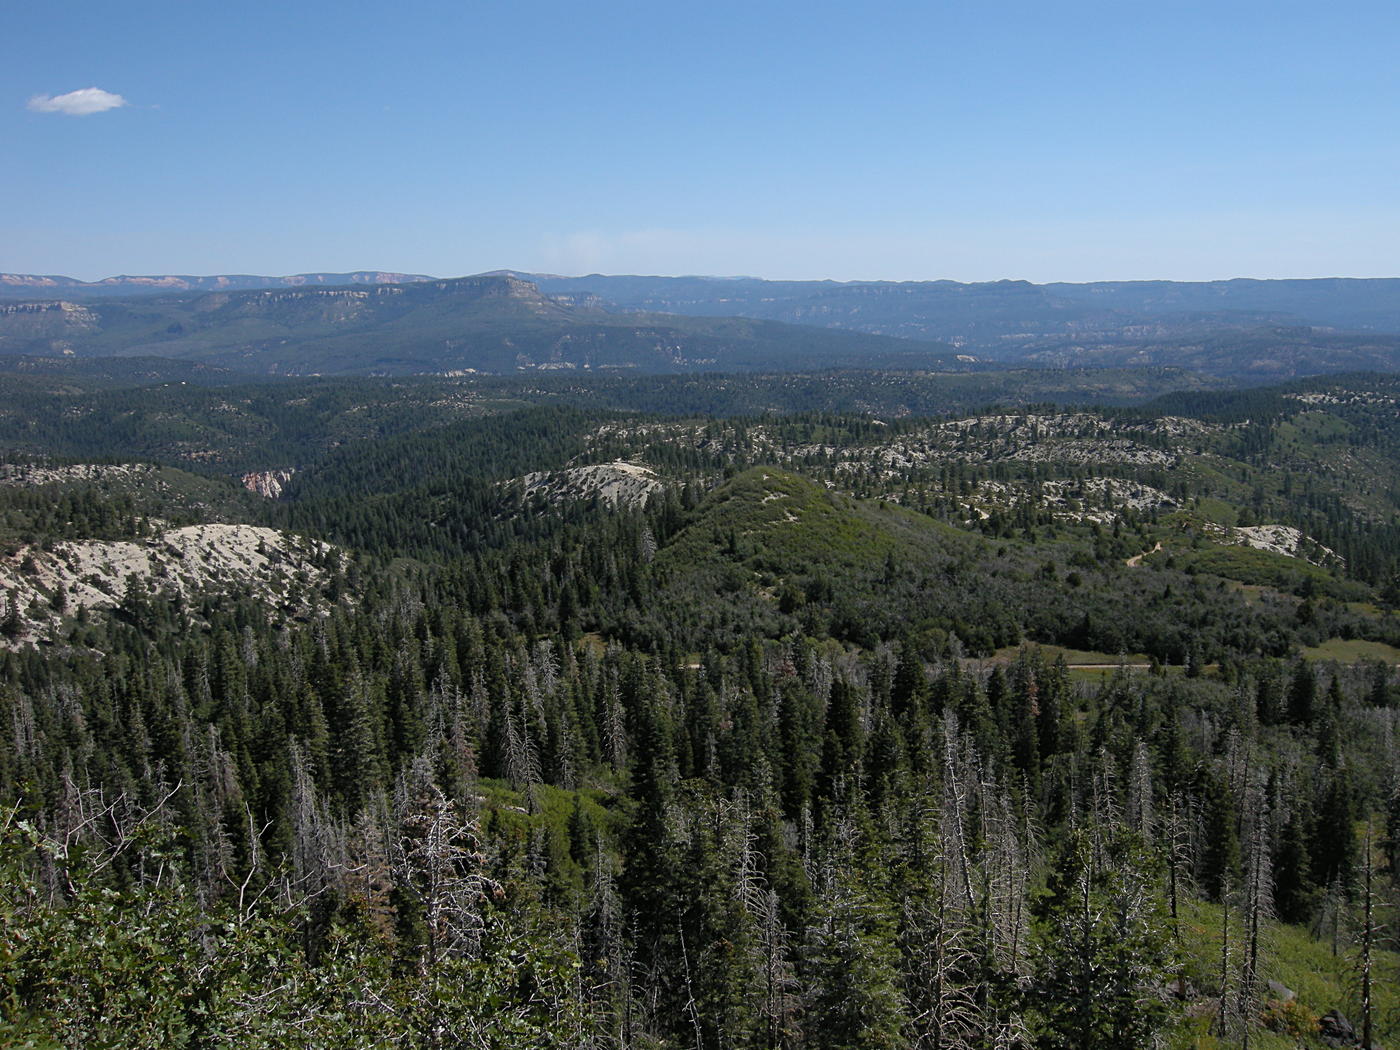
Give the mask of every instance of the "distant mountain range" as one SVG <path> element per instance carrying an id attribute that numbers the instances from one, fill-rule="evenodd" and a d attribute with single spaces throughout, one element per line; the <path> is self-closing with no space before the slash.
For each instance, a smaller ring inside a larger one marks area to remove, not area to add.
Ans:
<path id="1" fill-rule="evenodd" d="M 645 372 L 788 370 L 840 367 L 967 368 L 947 346 L 875 335 L 744 318 L 710 318 L 604 311 L 590 301 L 550 298 L 531 283 L 506 274 L 343 287 L 300 287 L 104 299 L 81 303 L 58 299 L 0 304 L 0 354 L 159 357 L 202 363 L 251 374 L 405 374 L 630 369 Z"/>
<path id="2" fill-rule="evenodd" d="M 376 271 L 357 271 L 346 273 L 310 273 L 279 277 L 247 275 L 191 276 L 187 275 L 115 276 L 90 283 L 63 276 L 0 273 L 0 298 L 23 299 L 58 296 L 70 300 L 78 300 L 167 293 L 244 290 L 287 287 L 372 285 L 433 280 L 430 276 Z"/>
<path id="3" fill-rule="evenodd" d="M 1318 373 L 1363 370 L 1400 371 L 1400 279 L 1235 280 L 1211 282 L 1110 282 L 1036 285 L 1028 282 L 783 282 L 746 278 L 591 276 L 575 278 L 539 275 L 531 277 L 546 294 L 590 297 L 627 309 L 705 316 L 730 315 L 944 342 L 984 360 L 1066 367 L 1172 366 L 1235 379 L 1265 382 Z"/>
<path id="4" fill-rule="evenodd" d="M 1206 282 L 1128 281 L 1035 284 L 1010 280 L 974 283 L 950 281 L 772 281 L 750 277 L 665 277 L 591 274 L 580 278 L 500 269 L 476 276 L 508 276 L 530 281 L 548 295 L 591 296 L 623 309 L 705 316 L 744 316 L 795 323 L 831 325 L 897 336 L 959 340 L 979 332 L 1018 331 L 1025 327 L 1073 332 L 1131 318 L 1143 321 L 1232 320 L 1237 323 L 1301 324 L 1400 334 L 1400 278 L 1329 278 L 1286 280 L 1238 279 Z M 0 299 L 60 298 L 76 301 L 126 296 L 284 288 L 400 284 L 443 280 L 429 275 L 365 270 L 345 273 L 309 273 L 286 276 L 232 275 L 195 276 L 187 275 L 114 276 L 90 283 L 63 276 L 0 273 Z"/>
<path id="5" fill-rule="evenodd" d="M 1034 284 L 1023 281 L 962 283 L 952 281 L 902 282 L 767 281 L 754 278 L 591 276 L 579 277 L 519 274 L 550 294 L 591 295 L 625 308 L 688 314 L 753 316 L 793 323 L 827 325 L 891 335 L 975 344 L 984 349 L 999 342 L 1017 346 L 1035 338 L 1084 337 L 1111 331 L 1140 337 L 1167 326 L 1249 327 L 1261 325 L 1306 325 L 1400 334 L 1400 279 L 1235 280 L 1208 282 L 1159 281 Z"/>
<path id="6" fill-rule="evenodd" d="M 344 274 L 120 277 L 87 283 L 59 277 L 0 274 L 0 353 L 157 356 L 190 359 L 252 373 L 514 371 L 534 369 L 605 368 L 668 371 L 967 365 L 953 354 L 993 362 L 1055 366 L 1180 366 L 1211 375 L 1265 382 L 1324 372 L 1400 369 L 1400 279 L 1237 280 L 1208 282 L 987 283 L 774 281 L 745 277 L 564 276 L 504 271 L 453 280 L 372 271 Z"/>

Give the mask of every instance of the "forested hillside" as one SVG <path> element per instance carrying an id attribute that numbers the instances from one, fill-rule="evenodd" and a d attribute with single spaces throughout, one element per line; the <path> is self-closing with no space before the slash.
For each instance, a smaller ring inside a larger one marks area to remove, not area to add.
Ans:
<path id="1" fill-rule="evenodd" d="M 0 499 L 0 1042 L 15 1046 L 741 1048 L 1380 1047 L 1400 1038 L 1400 614 L 1400 384 L 1365 374 L 1245 392 L 1166 391 L 1139 373 L 1032 380 L 864 375 L 584 381 L 355 380 L 210 387 L 39 371 L 0 388 L 5 432 Z"/>

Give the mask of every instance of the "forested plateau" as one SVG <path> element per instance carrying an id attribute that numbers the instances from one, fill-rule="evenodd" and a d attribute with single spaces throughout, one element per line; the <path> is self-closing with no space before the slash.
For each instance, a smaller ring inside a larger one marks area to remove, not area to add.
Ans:
<path id="1" fill-rule="evenodd" d="M 1400 1038 L 1400 379 L 1359 373 L 1238 391 L 1164 370 L 624 377 L 496 377 L 247 381 L 205 368 L 132 359 L 110 367 L 33 359 L 0 378 L 0 1044 L 39 1047 L 451 1047 L 633 1050 L 1391 1046 Z"/>

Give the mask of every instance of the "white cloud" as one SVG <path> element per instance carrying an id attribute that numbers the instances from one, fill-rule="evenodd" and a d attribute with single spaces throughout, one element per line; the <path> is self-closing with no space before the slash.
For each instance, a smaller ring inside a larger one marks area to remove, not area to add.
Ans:
<path id="1" fill-rule="evenodd" d="M 83 116 L 98 113 L 125 106 L 127 102 L 121 95 L 111 93 L 96 87 L 90 87 L 55 96 L 45 95 L 37 95 L 29 99 L 28 108 L 32 111 L 44 113 L 60 113 L 72 116 Z"/>

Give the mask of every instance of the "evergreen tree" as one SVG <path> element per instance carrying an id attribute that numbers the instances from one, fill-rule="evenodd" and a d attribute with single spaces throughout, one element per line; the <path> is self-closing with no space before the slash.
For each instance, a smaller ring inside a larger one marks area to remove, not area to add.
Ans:
<path id="1" fill-rule="evenodd" d="M 1036 1045 L 1047 1050 L 1102 1050 L 1109 1047 L 1149 1046 L 1166 1019 L 1166 1006 L 1158 990 L 1172 964 L 1167 925 L 1150 856 L 1135 836 L 1120 830 L 1100 854 L 1085 833 L 1075 832 L 1062 849 L 1051 879 L 1036 957 L 1036 973 L 1028 994 L 1036 1016 Z"/>
<path id="2" fill-rule="evenodd" d="M 1212 900 L 1223 901 L 1230 887 L 1238 884 L 1238 871 L 1241 857 L 1238 827 L 1238 810 L 1226 780 L 1217 776 L 1210 776 L 1203 783 L 1203 845 L 1200 861 L 1200 884 Z"/>
<path id="3" fill-rule="evenodd" d="M 907 1023 L 906 1007 L 900 989 L 896 926 L 889 904 L 852 865 L 851 842 L 841 840 L 851 833 L 849 828 L 837 828 L 833 855 L 824 864 L 811 922 L 806 932 L 802 971 L 808 991 L 804 1014 L 805 1045 L 815 1050 L 863 1050 L 873 1046 L 896 1046 Z"/>
<path id="4" fill-rule="evenodd" d="M 1311 825 L 1306 812 L 1299 803 L 1295 802 L 1283 827 L 1274 862 L 1275 904 L 1279 916 L 1284 922 L 1297 924 L 1307 922 L 1315 903 L 1317 888 L 1311 874 L 1309 844 Z"/>
<path id="5" fill-rule="evenodd" d="M 1295 665 L 1288 693 L 1288 720 L 1295 725 L 1311 725 L 1314 719 L 1317 702 L 1317 683 L 1315 674 L 1311 666 L 1304 660 L 1299 660 Z"/>

